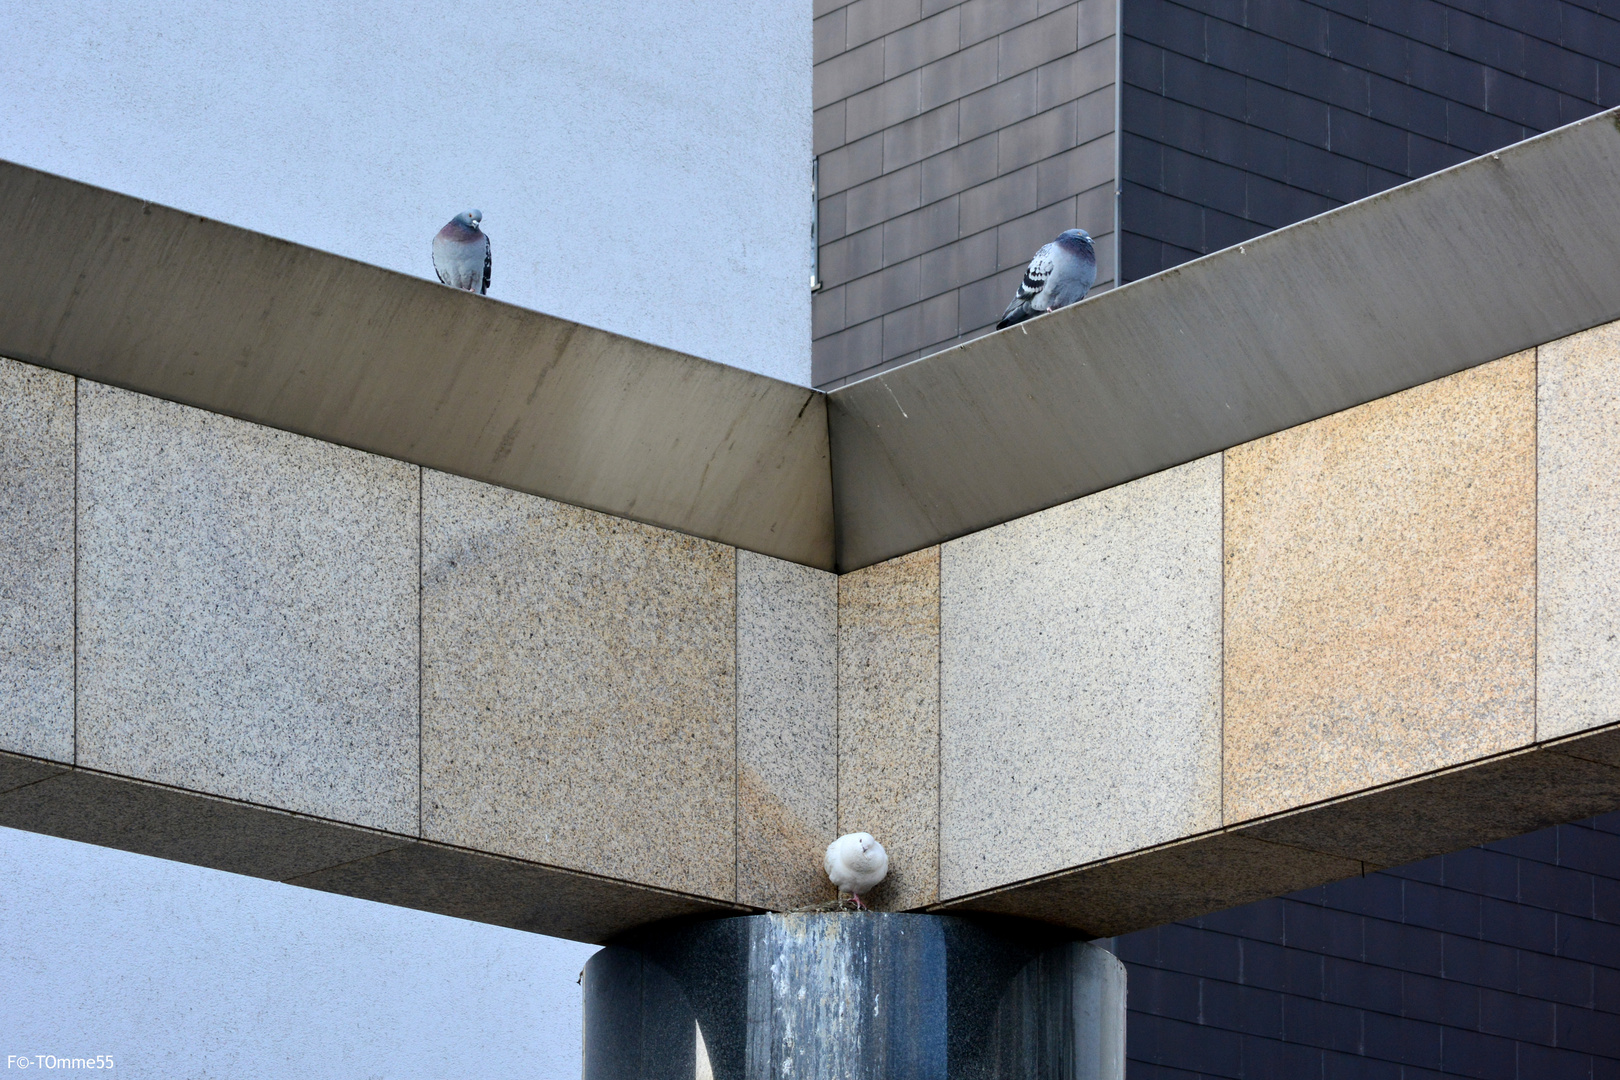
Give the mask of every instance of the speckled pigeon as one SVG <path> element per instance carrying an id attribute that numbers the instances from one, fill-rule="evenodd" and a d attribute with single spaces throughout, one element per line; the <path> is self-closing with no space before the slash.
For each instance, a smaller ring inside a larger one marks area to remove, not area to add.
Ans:
<path id="1" fill-rule="evenodd" d="M 439 280 L 453 287 L 487 295 L 491 277 L 491 250 L 489 238 L 480 229 L 481 211 L 474 209 L 457 215 L 435 235 L 432 245 L 432 261 Z"/>
<path id="2" fill-rule="evenodd" d="M 1028 267 L 1014 299 L 996 327 L 1001 329 L 1030 318 L 1077 302 L 1085 297 L 1096 278 L 1096 261 L 1092 238 L 1084 230 L 1072 229 L 1064 232 L 1037 252 Z"/>

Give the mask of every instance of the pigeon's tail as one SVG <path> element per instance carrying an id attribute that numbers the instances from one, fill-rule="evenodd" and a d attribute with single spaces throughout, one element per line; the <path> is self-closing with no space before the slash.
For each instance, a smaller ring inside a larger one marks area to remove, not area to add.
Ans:
<path id="1" fill-rule="evenodd" d="M 1024 299 L 1015 299 L 1006 310 L 997 325 L 997 329 L 1003 329 L 1039 314 L 1031 308 L 1028 301 Z"/>

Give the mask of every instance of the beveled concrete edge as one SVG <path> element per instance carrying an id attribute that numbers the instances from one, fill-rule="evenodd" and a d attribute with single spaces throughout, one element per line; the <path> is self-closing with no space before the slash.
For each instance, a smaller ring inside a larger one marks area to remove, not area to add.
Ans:
<path id="1" fill-rule="evenodd" d="M 833 567 L 830 460 L 824 396 L 820 392 L 0 160 L 0 262 L 29 272 L 0 275 L 0 355 L 245 420 L 824 569 Z"/>
<path id="2" fill-rule="evenodd" d="M 1053 922 L 1095 937 L 1113 936 L 1192 917 L 1356 875 L 1397 866 L 1620 809 L 1620 722 L 1525 746 L 1289 810 L 945 900 L 921 909 L 930 912 L 980 912 Z M 1193 901 L 1149 896 L 1155 914 L 1145 919 L 1121 915 L 1112 895 L 1085 908 L 1062 898 L 1080 892 L 1113 893 L 1120 879 L 1165 880 L 1165 894 L 1176 891 L 1175 880 L 1234 842 L 1257 845 L 1305 866 L 1283 882 L 1264 872 L 1225 883 Z M 1515 782 L 1537 784 L 1554 771 L 1561 782 L 1528 792 L 1537 799 L 1503 795 Z M 1465 824 L 1435 823 L 1421 815 L 1436 804 L 1453 808 Z M 1348 841 L 1343 833 L 1347 827 L 1356 835 Z M 1390 833 L 1408 834 L 1390 843 Z M 1365 827 L 1369 817 L 1380 827 Z"/>
<path id="3" fill-rule="evenodd" d="M 828 401 L 840 573 L 977 531 L 1455 373 L 1620 317 L 1620 216 L 1592 211 L 1620 200 L 1620 110 L 1610 110 L 1104 293 L 1079 304 L 833 390 Z"/>
<path id="4" fill-rule="evenodd" d="M 658 919 L 697 915 L 754 914 L 759 908 L 370 828 L 0 750 L 0 825 L 12 828 L 515 929 L 597 943 Z M 477 877 L 501 879 L 505 888 L 497 901 L 476 895 Z M 129 802 L 144 802 L 148 817 L 129 813 Z M 149 826 L 161 814 L 161 833 Z"/>

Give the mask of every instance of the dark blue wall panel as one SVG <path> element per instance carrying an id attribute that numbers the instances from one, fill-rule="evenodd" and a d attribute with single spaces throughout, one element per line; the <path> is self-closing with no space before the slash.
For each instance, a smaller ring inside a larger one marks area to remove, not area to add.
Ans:
<path id="1" fill-rule="evenodd" d="M 1620 103 L 1620 2 L 1613 0 L 1154 0 L 1123 0 L 1121 270 L 1131 281 Z"/>
<path id="2" fill-rule="evenodd" d="M 1500 1077 L 1509 1080 L 1620 1080 L 1620 819 L 1619 813 L 1115 939 L 1114 947 L 1129 971 L 1128 1080 L 1210 1077 L 1276 1080 L 1385 1077 L 1400 1080 L 1437 1076 Z"/>

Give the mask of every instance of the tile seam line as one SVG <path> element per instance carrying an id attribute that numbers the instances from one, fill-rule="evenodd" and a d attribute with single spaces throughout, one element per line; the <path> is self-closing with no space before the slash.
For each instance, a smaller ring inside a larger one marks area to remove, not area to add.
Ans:
<path id="1" fill-rule="evenodd" d="M 1227 627 L 1228 555 L 1227 546 L 1227 503 L 1228 497 L 1227 468 L 1230 449 L 1220 453 L 1219 512 L 1220 543 L 1219 554 L 1220 594 L 1220 659 L 1219 790 L 1218 816 L 1223 828 L 1227 824 L 1226 771 L 1227 680 L 1228 676 Z"/>
<path id="2" fill-rule="evenodd" d="M 936 759 L 936 814 L 934 826 L 935 840 L 935 903 L 939 902 L 942 891 L 943 876 L 943 760 L 944 738 L 943 681 L 943 634 L 944 550 L 944 544 L 937 548 L 935 593 L 936 623 L 935 645 L 936 655 L 935 671 L 936 681 L 935 693 Z"/>
<path id="3" fill-rule="evenodd" d="M 1531 697 L 1532 743 L 1540 742 L 1540 730 L 1541 708 L 1540 681 L 1541 670 L 1540 638 L 1541 511 L 1540 485 L 1541 473 L 1540 437 L 1541 433 L 1541 394 L 1542 376 L 1540 352 L 1543 346 L 1539 344 L 1533 348 L 1531 397 L 1532 401 L 1532 444 L 1531 448 L 1532 480 L 1532 599 L 1530 612 L 1532 652 L 1531 675 Z"/>
<path id="4" fill-rule="evenodd" d="M 732 896 L 734 900 L 741 902 L 740 872 L 741 817 L 740 776 L 741 770 L 740 747 L 740 694 L 741 672 L 740 660 L 741 638 L 740 613 L 740 550 L 732 548 L 733 574 L 733 611 L 732 616 L 733 662 L 732 678 L 733 688 L 732 703 L 733 725 L 733 869 Z"/>
<path id="5" fill-rule="evenodd" d="M 80 378 L 74 376 L 73 381 L 73 429 L 71 443 L 73 458 L 73 476 L 72 505 L 73 527 L 71 572 L 72 576 L 72 665 L 71 669 L 72 687 L 72 732 L 71 763 L 77 767 L 79 758 L 80 636 L 79 590 L 80 578 L 80 518 L 81 514 L 80 461 L 82 456 L 80 446 Z"/>
<path id="6" fill-rule="evenodd" d="M 418 733 L 418 810 L 416 836 L 421 837 L 424 831 L 425 725 L 424 703 L 425 699 L 424 673 L 425 669 L 424 605 L 425 599 L 425 468 L 416 465 L 418 484 L 417 530 L 418 534 L 417 571 L 417 619 Z"/>

